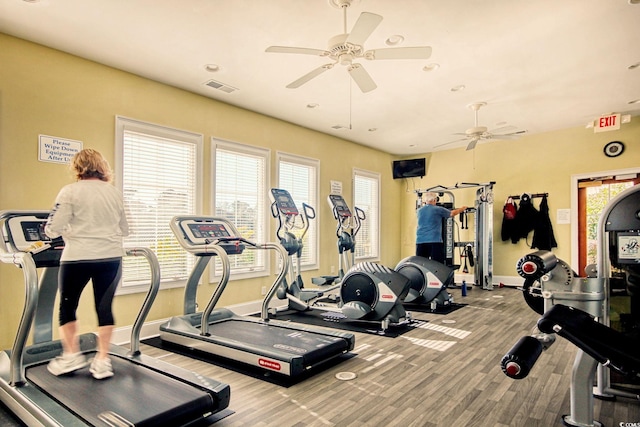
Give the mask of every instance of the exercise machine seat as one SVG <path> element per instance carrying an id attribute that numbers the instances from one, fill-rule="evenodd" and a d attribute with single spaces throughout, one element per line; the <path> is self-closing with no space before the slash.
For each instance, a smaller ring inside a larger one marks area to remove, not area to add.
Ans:
<path id="1" fill-rule="evenodd" d="M 538 328 L 545 333 L 554 333 L 568 340 L 600 363 L 613 369 L 624 375 L 633 376 L 640 374 L 640 340 L 636 337 L 630 337 L 600 323 L 587 313 L 579 309 L 560 304 L 556 304 L 541 317 L 538 322 Z"/>

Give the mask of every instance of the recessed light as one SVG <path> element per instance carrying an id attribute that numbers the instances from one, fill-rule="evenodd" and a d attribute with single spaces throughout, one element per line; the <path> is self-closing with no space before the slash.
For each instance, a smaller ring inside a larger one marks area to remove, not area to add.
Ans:
<path id="1" fill-rule="evenodd" d="M 640 67 L 640 62 L 636 62 L 638 63 L 635 63 L 629 66 L 628 67 L 629 70 L 633 70 L 639 67 Z M 639 1 L 640 1 L 640 0 L 637 0 Z"/>
<path id="2" fill-rule="evenodd" d="M 628 104 L 640 104 L 640 99 L 634 99 L 636 100 L 629 101 Z"/>
<path id="3" fill-rule="evenodd" d="M 433 71 L 439 69 L 440 65 L 436 63 L 431 63 L 429 64 L 428 64 L 423 67 L 423 71 L 428 72 Z"/>
<path id="4" fill-rule="evenodd" d="M 632 5 L 639 4 L 640 4 L 640 0 L 629 0 L 628 3 Z"/>
<path id="5" fill-rule="evenodd" d="M 319 107 L 319 104 L 315 103 L 308 103 L 306 107 L 310 109 L 314 109 Z"/>
<path id="6" fill-rule="evenodd" d="M 218 72 L 220 69 L 219 65 L 215 64 L 208 64 L 204 67 L 206 71 L 211 72 Z"/>
<path id="7" fill-rule="evenodd" d="M 377 131 L 377 128 L 369 128 L 368 130 L 369 132 L 373 132 Z"/>
<path id="8" fill-rule="evenodd" d="M 386 39 L 385 44 L 389 46 L 395 46 L 400 44 L 404 41 L 404 37 L 401 35 L 393 35 Z"/>
<path id="9" fill-rule="evenodd" d="M 466 87 L 465 85 L 458 85 L 451 88 L 450 91 L 453 92 L 463 91 Z"/>
<path id="10" fill-rule="evenodd" d="M 416 144 L 409 144 L 409 148 L 413 148 L 416 147 Z"/>

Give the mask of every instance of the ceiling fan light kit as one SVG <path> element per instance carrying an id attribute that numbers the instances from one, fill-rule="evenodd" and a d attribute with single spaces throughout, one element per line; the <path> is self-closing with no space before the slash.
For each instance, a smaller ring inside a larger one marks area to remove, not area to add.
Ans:
<path id="1" fill-rule="evenodd" d="M 469 141 L 465 150 L 473 150 L 479 141 L 492 139 L 501 140 L 515 139 L 519 137 L 519 135 L 526 133 L 526 130 L 517 130 L 507 133 L 496 133 L 501 131 L 503 132 L 515 129 L 514 126 L 502 126 L 496 129 L 490 130 L 485 126 L 479 126 L 478 111 L 488 104 L 485 102 L 478 102 L 467 105 L 468 108 L 474 111 L 475 119 L 474 126 L 468 129 L 463 133 L 455 133 L 458 135 L 463 135 L 464 138 L 437 145 L 436 148 L 463 141 Z"/>
<path id="2" fill-rule="evenodd" d="M 431 47 L 427 46 L 405 47 L 395 47 L 369 50 L 365 51 L 363 45 L 384 18 L 379 15 L 368 12 L 362 12 L 353 27 L 350 33 L 347 32 L 347 8 L 358 0 L 329 0 L 329 4 L 343 10 L 343 24 L 344 32 L 328 39 L 327 50 L 312 48 L 285 46 L 269 46 L 265 52 L 276 53 L 305 54 L 331 58 L 334 62 L 314 69 L 286 86 L 291 89 L 298 88 L 331 68 L 336 64 L 346 67 L 352 79 L 364 94 L 377 88 L 376 84 L 369 74 L 361 64 L 353 61 L 360 59 L 373 60 L 424 59 L 428 59 L 431 55 Z M 403 36 L 392 36 L 397 38 Z"/>

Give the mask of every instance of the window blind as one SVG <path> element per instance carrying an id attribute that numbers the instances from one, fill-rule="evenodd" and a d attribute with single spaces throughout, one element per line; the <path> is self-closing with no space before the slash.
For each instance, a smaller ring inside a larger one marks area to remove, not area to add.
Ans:
<path id="1" fill-rule="evenodd" d="M 266 242 L 265 220 L 266 208 L 265 198 L 267 194 L 267 152 L 258 149 L 252 150 L 240 144 L 226 143 L 217 145 L 215 151 L 215 192 L 214 203 L 216 216 L 223 217 L 232 222 L 244 238 L 256 242 Z M 240 273 L 266 271 L 266 260 L 265 251 L 245 250 L 243 254 L 230 257 L 232 273 Z"/>
<path id="2" fill-rule="evenodd" d="M 379 225 L 380 221 L 379 200 L 379 175 L 369 172 L 356 170 L 354 173 L 354 205 L 358 207 L 364 211 L 366 218 L 363 222 L 360 230 L 356 237 L 355 258 L 379 258 Z"/>
<path id="3" fill-rule="evenodd" d="M 185 280 L 193 265 L 193 259 L 177 242 L 169 226 L 170 219 L 176 215 L 196 213 L 198 188 L 198 144 L 127 129 L 124 125 L 121 136 L 122 140 L 121 178 L 123 195 L 131 230 L 130 235 L 124 239 L 125 247 L 137 246 L 150 248 L 157 255 L 161 271 L 162 282 Z M 122 288 L 149 284 L 150 272 L 147 261 L 138 257 L 125 257 Z"/>
<path id="4" fill-rule="evenodd" d="M 316 160 L 306 159 L 280 154 L 278 162 L 278 170 L 279 188 L 288 190 L 302 215 L 303 203 L 308 204 L 318 212 L 319 211 L 318 200 L 318 178 L 319 162 Z M 312 267 L 317 265 L 318 251 L 318 218 L 310 220 L 309 229 L 303 240 L 303 250 L 301 256 L 301 267 Z M 298 238 L 302 231 L 301 229 L 291 230 Z"/>

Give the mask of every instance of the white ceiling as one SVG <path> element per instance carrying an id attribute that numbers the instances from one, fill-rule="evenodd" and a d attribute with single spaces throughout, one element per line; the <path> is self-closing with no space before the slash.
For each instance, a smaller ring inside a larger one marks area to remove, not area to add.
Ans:
<path id="1" fill-rule="evenodd" d="M 347 32 L 351 30 L 362 11 L 378 14 L 384 18 L 364 44 L 365 50 L 388 47 L 384 42 L 393 35 L 403 35 L 404 42 L 397 46 L 432 46 L 432 56 L 427 60 L 359 60 L 378 86 L 375 90 L 363 94 L 351 80 L 344 66 L 338 65 L 296 89 L 286 89 L 286 85 L 330 60 L 314 56 L 264 52 L 271 45 L 327 49 L 329 38 L 343 32 L 343 12 L 329 0 L 0 0 L 0 32 L 12 35 L 228 103 L 398 155 L 409 155 L 466 146 L 466 141 L 433 148 L 461 137 L 456 134 L 474 125 L 474 112 L 467 106 L 480 101 L 488 104 L 479 111 L 479 123 L 491 129 L 507 125 L 531 134 L 583 126 L 600 115 L 614 112 L 639 116 L 640 103 L 629 103 L 640 98 L 640 67 L 632 67 L 640 62 L 640 5 L 637 0 L 355 0 L 347 12 Z M 204 84 L 212 79 L 239 90 L 227 94 Z M 205 64 L 216 64 L 221 68 L 215 73 L 205 70 Z M 437 70 L 423 71 L 423 67 L 433 63 L 440 64 Z M 450 90 L 464 84 L 464 91 Z M 319 104 L 315 109 L 307 108 L 307 104 Z"/>

